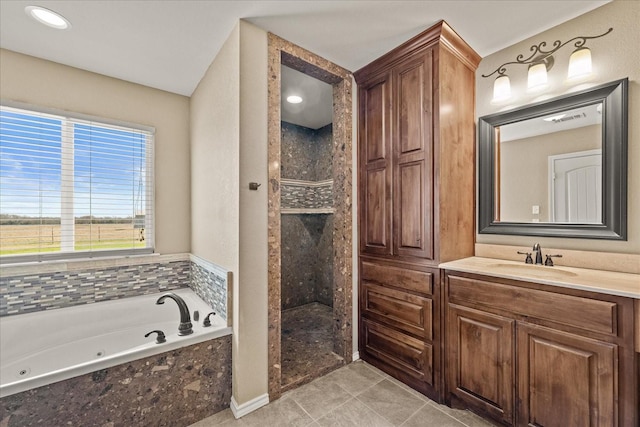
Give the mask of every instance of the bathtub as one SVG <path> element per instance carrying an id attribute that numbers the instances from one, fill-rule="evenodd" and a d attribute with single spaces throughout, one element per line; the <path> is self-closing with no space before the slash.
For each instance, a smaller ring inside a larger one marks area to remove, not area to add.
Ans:
<path id="1" fill-rule="evenodd" d="M 224 319 L 216 315 L 211 317 L 211 326 L 205 328 L 202 324 L 205 316 L 213 310 L 189 288 L 171 291 L 183 298 L 190 310 L 194 333 L 186 336 L 177 335 L 180 317 L 177 303 L 168 299 L 161 305 L 154 304 L 158 297 L 164 293 L 153 294 L 33 313 L 10 316 L 0 318 L 0 398 L 106 368 L 232 334 Z M 156 333 L 147 338 L 143 335 L 153 330 L 162 330 L 166 335 L 166 343 L 156 344 Z M 199 321 L 194 320 L 194 311 L 199 313 Z"/>

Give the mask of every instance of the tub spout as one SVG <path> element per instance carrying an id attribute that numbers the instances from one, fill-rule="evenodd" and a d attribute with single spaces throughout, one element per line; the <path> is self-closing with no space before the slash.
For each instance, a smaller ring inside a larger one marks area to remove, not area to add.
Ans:
<path id="1" fill-rule="evenodd" d="M 167 293 L 158 298 L 155 304 L 164 304 L 164 300 L 167 298 L 174 300 L 177 304 L 179 308 L 180 312 L 180 322 L 178 330 L 178 335 L 182 336 L 192 334 L 193 332 L 191 320 L 189 310 L 186 304 L 183 299 L 179 296 L 173 293 Z"/>

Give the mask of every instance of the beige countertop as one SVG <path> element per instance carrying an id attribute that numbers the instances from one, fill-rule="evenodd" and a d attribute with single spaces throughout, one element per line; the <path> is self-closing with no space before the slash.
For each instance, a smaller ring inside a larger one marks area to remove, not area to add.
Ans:
<path id="1" fill-rule="evenodd" d="M 509 279 L 522 280 L 549 285 L 640 299 L 640 274 L 635 274 L 561 266 L 549 267 L 493 258 L 472 257 L 443 263 L 438 266 L 443 269 L 480 274 Z"/>

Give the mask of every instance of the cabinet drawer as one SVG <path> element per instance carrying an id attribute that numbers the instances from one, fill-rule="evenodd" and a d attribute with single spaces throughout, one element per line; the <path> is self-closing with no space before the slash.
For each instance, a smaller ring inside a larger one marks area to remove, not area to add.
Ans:
<path id="1" fill-rule="evenodd" d="M 364 350 L 370 355 L 429 385 L 433 385 L 433 373 L 432 369 L 433 349 L 431 345 L 412 337 L 366 319 L 362 319 Z"/>
<path id="2" fill-rule="evenodd" d="M 432 325 L 433 301 L 429 298 L 423 297 L 405 292 L 389 289 L 365 281 L 361 282 L 362 290 L 362 315 L 392 326 L 430 341 L 433 339 Z"/>
<path id="3" fill-rule="evenodd" d="M 488 308 L 504 311 L 527 317 L 552 321 L 556 323 L 591 331 L 613 335 L 617 335 L 617 303 L 522 287 L 468 278 L 449 275 L 448 280 L 449 284 L 448 297 L 449 302 L 469 305 L 469 303 L 482 305 Z"/>
<path id="4" fill-rule="evenodd" d="M 397 267 L 374 264 L 369 262 L 363 261 L 361 265 L 361 279 L 364 281 L 376 282 L 383 285 L 387 285 L 403 289 L 430 295 L 433 294 L 433 273 L 404 269 Z"/>

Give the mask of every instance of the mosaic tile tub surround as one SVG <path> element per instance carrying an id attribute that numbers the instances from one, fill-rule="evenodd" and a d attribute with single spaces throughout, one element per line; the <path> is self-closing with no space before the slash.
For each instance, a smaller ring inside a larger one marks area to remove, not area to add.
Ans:
<path id="1" fill-rule="evenodd" d="M 229 272 L 213 264 L 187 254 L 149 257 L 109 260 L 103 260 L 21 267 L 3 266 L 0 272 L 0 317 L 4 316 L 73 306 L 173 290 L 189 286 L 202 298 L 222 317 L 226 319 L 228 298 L 227 288 Z"/>
<path id="2" fill-rule="evenodd" d="M 191 273 L 190 280 L 190 286 L 198 296 L 208 303 L 219 316 L 228 321 L 228 308 L 232 302 L 229 299 L 230 294 L 228 291 L 231 285 L 231 273 L 221 267 L 193 255 L 190 258 Z"/>

